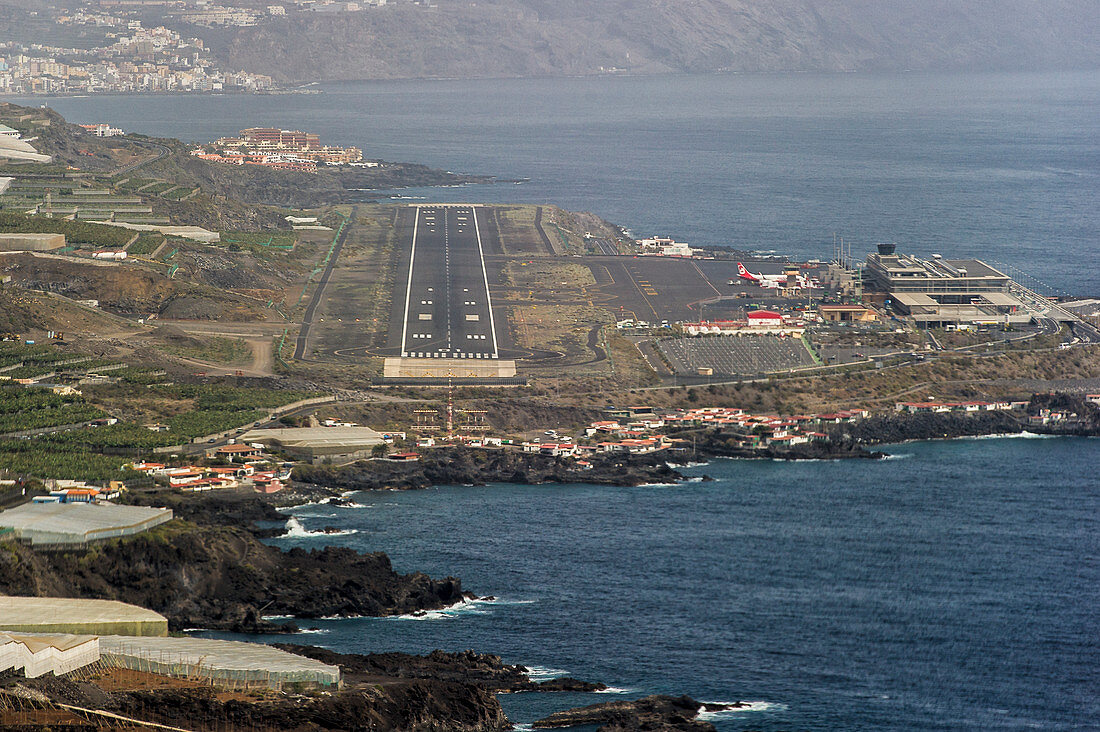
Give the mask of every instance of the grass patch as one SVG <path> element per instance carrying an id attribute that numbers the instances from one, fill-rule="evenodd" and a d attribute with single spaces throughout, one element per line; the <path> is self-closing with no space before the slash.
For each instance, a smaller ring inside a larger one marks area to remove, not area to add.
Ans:
<path id="1" fill-rule="evenodd" d="M 172 354 L 201 361 L 222 364 L 239 364 L 249 360 L 251 356 L 251 349 L 243 339 L 228 337 L 215 336 L 201 339 L 198 343 L 185 345 L 179 344 L 170 344 L 165 346 L 165 350 Z"/>

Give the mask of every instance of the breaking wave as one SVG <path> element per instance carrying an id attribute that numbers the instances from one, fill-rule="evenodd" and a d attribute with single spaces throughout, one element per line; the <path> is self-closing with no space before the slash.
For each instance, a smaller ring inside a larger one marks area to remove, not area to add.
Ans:
<path id="1" fill-rule="evenodd" d="M 516 605 L 533 604 L 536 600 L 502 600 L 498 598 L 477 598 L 470 600 L 462 600 L 445 608 L 391 616 L 386 616 L 385 620 L 414 620 L 414 621 L 451 619 L 467 615 L 482 615 L 490 613 L 493 605 Z"/>
<path id="2" fill-rule="evenodd" d="M 306 529 L 297 518 L 292 516 L 286 521 L 286 532 L 279 538 L 308 538 L 321 537 L 344 536 L 358 533 L 357 529 L 348 529 L 331 532 L 321 531 L 311 531 Z"/>
<path id="3" fill-rule="evenodd" d="M 786 709 L 786 705 L 779 704 L 762 701 L 740 701 L 736 702 L 702 702 L 706 704 L 716 704 L 731 705 L 729 709 L 713 711 L 702 710 L 696 715 L 696 719 L 707 721 L 726 718 L 736 715 L 752 712 L 759 712 L 776 711 Z"/>
<path id="4" fill-rule="evenodd" d="M 569 672 L 567 670 L 541 666 L 524 664 L 530 679 L 535 682 L 541 682 L 563 677 L 568 676 Z"/>

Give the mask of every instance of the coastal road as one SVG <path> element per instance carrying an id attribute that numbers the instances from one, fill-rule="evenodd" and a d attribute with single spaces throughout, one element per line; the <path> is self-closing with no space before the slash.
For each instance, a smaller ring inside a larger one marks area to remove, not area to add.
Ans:
<path id="1" fill-rule="evenodd" d="M 401 328 L 401 356 L 411 358 L 451 358 L 496 359 L 499 355 L 481 236 L 478 207 L 467 206 L 426 205 L 416 207 L 409 268 L 407 273 Z"/>

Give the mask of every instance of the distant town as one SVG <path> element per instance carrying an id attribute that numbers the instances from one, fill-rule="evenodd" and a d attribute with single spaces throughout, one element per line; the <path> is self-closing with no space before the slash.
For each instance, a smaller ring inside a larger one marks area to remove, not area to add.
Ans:
<path id="1" fill-rule="evenodd" d="M 224 71 L 218 67 L 200 39 L 183 37 L 178 33 L 162 26 L 147 28 L 139 21 L 98 13 L 78 12 L 72 15 L 57 17 L 60 25 L 104 27 L 113 29 L 106 36 L 115 40 L 112 44 L 97 48 L 57 47 L 12 42 L 0 45 L 0 93 L 28 95 L 39 94 L 90 93 L 259 91 L 273 88 L 272 77 L 260 74 Z"/>
<path id="2" fill-rule="evenodd" d="M 40 11 L 54 27 L 47 35 L 54 43 L 11 41 L 0 43 L 0 94 L 23 95 L 42 95 L 151 92 L 164 93 L 269 92 L 278 88 L 270 75 L 222 68 L 201 38 L 189 37 L 162 24 L 146 25 L 146 12 L 155 8 L 158 20 L 174 25 L 213 29 L 246 28 L 277 19 L 314 14 L 355 13 L 386 5 L 388 0 L 296 0 L 243 7 L 216 4 L 202 0 L 84 0 L 76 10 L 57 8 Z M 88 47 L 90 37 L 101 39 L 102 44 Z M 429 6 L 427 1 L 402 3 Z"/>

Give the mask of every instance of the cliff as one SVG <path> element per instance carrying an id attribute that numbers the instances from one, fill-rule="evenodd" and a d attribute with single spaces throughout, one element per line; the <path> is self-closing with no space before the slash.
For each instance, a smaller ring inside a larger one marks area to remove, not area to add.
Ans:
<path id="1" fill-rule="evenodd" d="M 143 606 L 166 615 L 171 630 L 197 627 L 242 632 L 275 632 L 288 629 L 261 619 L 261 614 L 312 618 L 336 615 L 381 616 L 441 608 L 464 599 L 460 580 L 450 577 L 438 581 L 420 573 L 398 575 L 384 553 L 360 554 L 350 549 L 330 547 L 308 551 L 297 548 L 285 552 L 262 543 L 248 529 L 226 526 L 196 526 L 177 520 L 137 536 L 94 545 L 86 549 L 42 552 L 14 543 L 5 543 L 0 554 L 0 593 L 19 595 L 82 597 L 121 600 Z"/>

